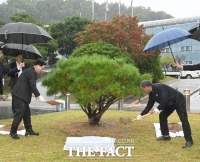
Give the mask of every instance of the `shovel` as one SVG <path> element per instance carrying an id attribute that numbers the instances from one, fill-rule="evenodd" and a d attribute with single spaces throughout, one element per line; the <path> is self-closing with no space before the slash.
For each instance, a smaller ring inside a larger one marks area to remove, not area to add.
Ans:
<path id="1" fill-rule="evenodd" d="M 154 113 L 152 109 L 151 111 L 150 111 L 146 114 L 140 117 L 142 117 L 143 118 L 150 115 Z M 132 119 L 132 121 L 136 121 L 138 119 Z"/>

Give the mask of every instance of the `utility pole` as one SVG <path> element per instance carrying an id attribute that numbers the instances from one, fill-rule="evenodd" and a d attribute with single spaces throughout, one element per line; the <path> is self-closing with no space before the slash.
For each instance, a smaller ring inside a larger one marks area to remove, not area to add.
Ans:
<path id="1" fill-rule="evenodd" d="M 80 0 L 80 18 L 82 15 L 82 0 Z"/>
<path id="2" fill-rule="evenodd" d="M 119 17 L 121 15 L 120 10 L 121 4 L 121 0 L 119 0 Z"/>
<path id="3" fill-rule="evenodd" d="M 106 0 L 105 3 L 106 3 L 105 10 L 105 20 L 107 20 L 107 11 L 109 10 L 108 5 L 108 0 Z"/>
<path id="4" fill-rule="evenodd" d="M 94 0 L 92 0 L 92 20 L 94 20 Z"/>
<path id="5" fill-rule="evenodd" d="M 133 0 L 131 0 L 131 6 L 132 14 L 131 14 L 133 18 Z"/>

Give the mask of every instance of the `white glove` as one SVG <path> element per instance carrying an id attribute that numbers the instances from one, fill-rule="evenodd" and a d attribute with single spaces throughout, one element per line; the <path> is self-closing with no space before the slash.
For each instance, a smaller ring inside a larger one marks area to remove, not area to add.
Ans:
<path id="1" fill-rule="evenodd" d="M 140 116 L 139 114 L 136 118 L 137 120 L 141 120 L 142 118 L 141 114 Z"/>
<path id="2" fill-rule="evenodd" d="M 156 108 L 154 108 L 153 111 L 153 113 L 158 114 L 161 112 Z"/>
<path id="3" fill-rule="evenodd" d="M 46 101 L 41 95 L 38 97 L 41 102 L 46 102 Z"/>

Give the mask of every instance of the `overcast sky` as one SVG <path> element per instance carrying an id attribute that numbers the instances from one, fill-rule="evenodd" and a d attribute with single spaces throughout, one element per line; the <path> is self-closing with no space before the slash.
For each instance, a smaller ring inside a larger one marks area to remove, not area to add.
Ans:
<path id="1" fill-rule="evenodd" d="M 143 6 L 144 8 L 150 7 L 152 11 L 164 11 L 169 14 L 176 18 L 190 17 L 195 16 L 200 16 L 200 0 L 133 0 L 133 7 Z M 131 6 L 131 0 L 121 0 L 121 4 L 122 3 L 123 3 L 127 6 Z M 94 0 L 95 2 L 99 3 L 103 3 L 106 1 L 104 0 Z M 108 0 L 108 3 L 115 2 L 119 2 L 120 0 Z"/>

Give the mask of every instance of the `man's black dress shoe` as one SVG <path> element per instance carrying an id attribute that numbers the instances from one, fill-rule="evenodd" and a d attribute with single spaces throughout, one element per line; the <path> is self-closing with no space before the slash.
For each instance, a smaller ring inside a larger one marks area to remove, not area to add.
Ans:
<path id="1" fill-rule="evenodd" d="M 171 137 L 168 135 L 164 135 L 162 136 L 161 136 L 157 138 L 155 139 L 157 140 L 161 140 L 159 141 L 164 140 L 166 141 L 171 140 Z"/>
<path id="2" fill-rule="evenodd" d="M 10 133 L 10 136 L 14 139 L 16 140 L 20 138 L 19 137 L 16 133 Z"/>
<path id="3" fill-rule="evenodd" d="M 182 148 L 186 148 L 192 146 L 194 144 L 193 141 L 187 141 L 182 147 Z"/>
<path id="4" fill-rule="evenodd" d="M 32 130 L 33 131 L 26 131 L 25 136 L 34 135 L 38 136 L 40 134 L 38 133 L 37 133 Z"/>

